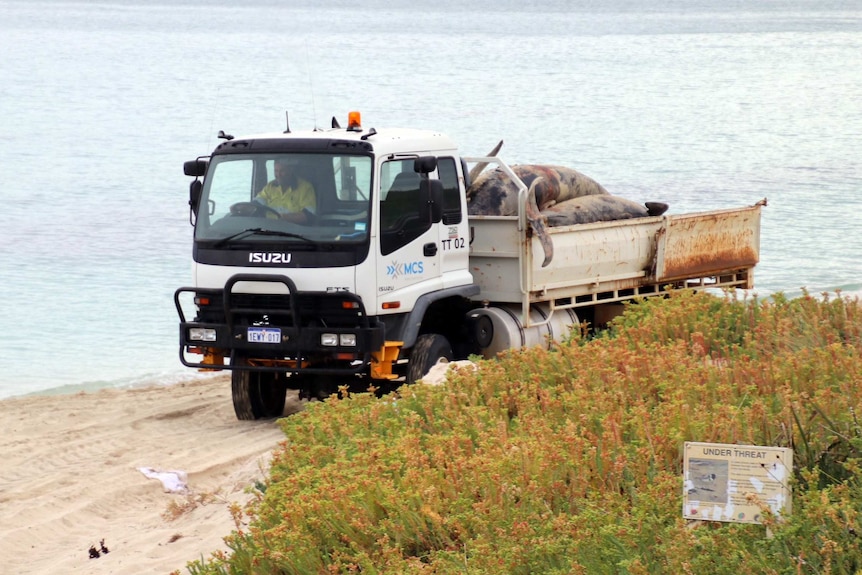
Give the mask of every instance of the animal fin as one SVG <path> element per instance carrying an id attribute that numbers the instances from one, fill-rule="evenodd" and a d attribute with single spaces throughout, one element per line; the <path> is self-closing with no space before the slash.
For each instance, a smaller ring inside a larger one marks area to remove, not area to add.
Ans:
<path id="1" fill-rule="evenodd" d="M 665 213 L 669 207 L 668 204 L 660 202 L 646 202 L 644 204 L 648 211 L 648 215 L 653 216 L 657 216 L 661 215 Z"/>
<path id="2" fill-rule="evenodd" d="M 537 187 L 543 182 L 543 177 L 538 177 L 531 183 L 526 202 L 526 217 L 537 236 L 543 249 L 544 257 L 542 267 L 545 267 L 552 261 L 554 253 L 553 243 L 548 233 L 545 218 L 541 213 L 538 207 L 536 196 Z"/>
<path id="3" fill-rule="evenodd" d="M 469 174 L 469 181 L 473 182 L 483 170 L 487 167 L 488 163 L 486 162 L 476 164 L 470 171 Z M 490 157 L 494 157 L 497 155 L 503 144 L 503 140 L 500 140 L 499 142 L 492 150 L 487 156 Z"/>

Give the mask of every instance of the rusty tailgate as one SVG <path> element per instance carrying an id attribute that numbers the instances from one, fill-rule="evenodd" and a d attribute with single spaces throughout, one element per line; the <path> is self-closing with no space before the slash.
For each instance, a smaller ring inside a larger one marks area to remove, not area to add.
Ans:
<path id="1" fill-rule="evenodd" d="M 723 210 L 697 214 L 667 216 L 657 238 L 655 266 L 655 277 L 657 282 L 700 275 L 705 276 L 742 268 L 752 267 L 759 262 L 761 209 L 767 202 L 763 200 L 750 208 Z"/>

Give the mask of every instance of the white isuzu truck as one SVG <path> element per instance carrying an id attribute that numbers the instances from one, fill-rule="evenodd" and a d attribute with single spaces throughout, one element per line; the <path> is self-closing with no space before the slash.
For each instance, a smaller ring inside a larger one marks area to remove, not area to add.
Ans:
<path id="1" fill-rule="evenodd" d="M 178 288 L 174 299 L 180 318 L 180 358 L 184 366 L 232 371 L 233 404 L 239 420 L 281 416 L 287 388 L 307 397 L 325 396 L 343 386 L 386 389 L 421 378 L 439 360 L 463 359 L 475 353 L 489 358 L 505 349 L 560 340 L 581 323 L 602 325 L 619 312 L 623 301 L 664 294 L 669 288 L 753 288 L 753 269 L 759 259 L 760 211 L 764 201 L 748 207 L 675 215 L 665 215 L 546 228 L 554 252 L 550 262 L 527 218 L 528 189 L 504 162 L 495 157 L 462 158 L 452 140 L 441 133 L 419 129 L 365 129 L 354 112 L 346 128 L 305 131 L 289 131 L 238 138 L 226 135 L 211 154 L 185 163 L 185 174 L 195 178 L 190 187 L 190 218 L 193 225 L 193 286 Z M 518 184 L 520 212 L 517 216 L 468 215 L 469 164 L 494 162 Z M 303 224 L 285 220 L 254 199 L 274 176 L 275 161 L 292 160 L 299 177 L 314 187 L 315 205 Z"/>

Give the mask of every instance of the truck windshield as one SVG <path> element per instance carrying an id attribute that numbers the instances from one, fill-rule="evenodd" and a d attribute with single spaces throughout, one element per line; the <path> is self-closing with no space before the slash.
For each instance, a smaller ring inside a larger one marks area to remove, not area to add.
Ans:
<path id="1" fill-rule="evenodd" d="M 230 246 L 233 242 L 333 242 L 358 243 L 366 241 L 368 232 L 372 165 L 371 157 L 352 155 L 282 153 L 265 154 L 217 155 L 212 158 L 205 180 L 195 227 L 195 238 L 199 241 L 212 241 L 218 247 Z M 243 233 L 246 229 L 258 233 Z"/>

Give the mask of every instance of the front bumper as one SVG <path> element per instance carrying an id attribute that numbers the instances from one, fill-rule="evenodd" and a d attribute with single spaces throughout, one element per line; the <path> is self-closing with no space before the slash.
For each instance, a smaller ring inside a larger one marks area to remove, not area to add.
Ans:
<path id="1" fill-rule="evenodd" d="M 183 287 L 175 291 L 174 300 L 180 318 L 179 349 L 180 360 L 185 366 L 206 369 L 234 369 L 235 359 L 241 357 L 260 361 L 243 362 L 242 370 L 343 374 L 362 372 L 371 361 L 371 353 L 382 349 L 385 337 L 385 326 L 367 315 L 362 300 L 357 295 L 346 292 L 300 292 L 288 277 L 252 274 L 241 274 L 231 278 L 223 289 L 206 289 Z M 284 286 L 286 293 L 266 294 L 238 291 L 234 289 L 239 282 L 274 283 Z M 186 320 L 182 300 L 191 296 L 194 300 L 198 313 L 192 321 Z M 201 361 L 190 360 L 186 355 L 192 352 L 205 354 Z M 213 363 L 211 357 L 230 358 L 231 363 Z M 193 339 L 192 332 L 199 334 L 206 329 L 206 339 Z"/>

